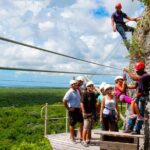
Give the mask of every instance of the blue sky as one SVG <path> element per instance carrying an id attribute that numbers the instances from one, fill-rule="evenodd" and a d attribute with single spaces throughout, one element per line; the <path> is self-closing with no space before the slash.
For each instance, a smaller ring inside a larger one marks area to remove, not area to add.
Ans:
<path id="1" fill-rule="evenodd" d="M 128 65 L 129 60 L 127 58 L 128 53 L 122 42 L 121 38 L 118 33 L 113 33 L 111 27 L 110 17 L 114 9 L 114 5 L 119 1 L 117 0 L 106 0 L 33 0 L 0 0 L 0 16 L 1 20 L 0 25 L 0 36 L 33 45 L 53 51 L 92 61 L 95 62 L 107 65 L 113 65 L 114 67 L 121 68 Z M 0 67 L 14 67 L 52 70 L 86 72 L 109 73 L 122 74 L 122 71 L 115 70 L 81 62 L 62 57 L 52 54 L 41 52 L 37 50 L 20 46 L 2 41 L 0 41 Z M 0 86 L 41 86 L 45 87 L 50 86 L 63 87 L 67 87 L 70 79 L 77 75 L 34 73 L 11 71 L 6 71 L 0 70 Z M 120 0 L 123 5 L 123 9 L 130 17 L 140 16 L 144 9 L 139 1 L 124 0 Z M 114 76 L 93 76 L 92 79 L 96 84 L 100 84 L 103 81 L 113 83 Z M 133 26 L 137 25 L 133 22 L 129 22 L 129 25 Z M 127 35 L 131 38 L 130 34 Z"/>

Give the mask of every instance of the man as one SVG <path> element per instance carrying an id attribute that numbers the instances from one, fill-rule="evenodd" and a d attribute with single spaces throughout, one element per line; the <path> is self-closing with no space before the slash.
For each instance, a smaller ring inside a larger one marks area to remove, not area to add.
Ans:
<path id="1" fill-rule="evenodd" d="M 75 79 L 77 80 L 78 89 L 80 93 L 81 97 L 82 95 L 82 93 L 81 88 L 84 83 L 84 77 L 83 76 L 79 76 Z"/>
<path id="2" fill-rule="evenodd" d="M 136 88 L 137 90 L 137 96 L 136 101 L 139 107 L 141 115 L 143 118 L 141 120 L 137 120 L 137 122 L 136 123 L 136 119 L 129 119 L 129 123 L 127 132 L 131 132 L 133 129 L 135 124 L 135 131 L 131 133 L 134 134 L 140 134 L 140 130 L 141 130 L 144 118 L 145 108 L 146 102 L 148 101 L 150 86 L 150 74 L 148 74 L 145 70 L 145 63 L 141 61 L 135 64 L 135 69 L 137 74 L 135 74 L 132 72 L 128 70 L 130 69 L 124 68 L 125 73 L 126 72 L 127 72 L 132 80 L 136 81 L 135 85 L 132 86 L 132 88 Z"/>
<path id="3" fill-rule="evenodd" d="M 125 31 L 126 32 L 132 32 L 133 35 L 134 29 L 135 28 L 127 26 L 124 21 L 124 18 L 130 21 L 137 21 L 140 19 L 136 18 L 130 18 L 129 15 L 128 17 L 126 13 L 122 12 L 122 5 L 121 3 L 117 3 L 115 6 L 116 11 L 112 14 L 111 18 L 112 26 L 113 31 L 116 32 L 116 30 L 118 31 L 122 38 L 124 42 L 124 43 L 128 50 L 129 50 L 130 46 L 130 45 L 127 39 Z"/>
<path id="4" fill-rule="evenodd" d="M 83 137 L 83 143 L 82 141 L 83 146 L 87 147 L 90 143 L 91 137 L 91 131 L 93 124 L 94 120 L 94 116 L 96 112 L 96 96 L 94 92 L 94 85 L 92 81 L 88 81 L 86 85 L 86 89 L 84 93 L 83 94 L 83 95 L 81 103 L 81 107 L 83 115 L 84 121 Z"/>
<path id="5" fill-rule="evenodd" d="M 80 139 L 82 139 L 82 135 L 83 121 L 82 112 L 81 114 L 80 105 L 81 97 L 79 92 L 78 89 L 77 81 L 75 80 L 71 80 L 70 83 L 70 88 L 65 95 L 63 99 L 64 106 L 65 106 L 68 111 L 69 119 L 70 136 L 72 142 L 75 143 L 76 143 L 75 137 L 74 128 L 77 122 L 80 122 L 80 130 L 79 128 L 80 134 Z"/>

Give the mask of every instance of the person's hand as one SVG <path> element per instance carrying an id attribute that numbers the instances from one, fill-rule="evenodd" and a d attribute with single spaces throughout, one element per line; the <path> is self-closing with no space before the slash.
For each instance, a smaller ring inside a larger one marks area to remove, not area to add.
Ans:
<path id="1" fill-rule="evenodd" d="M 128 72 L 128 68 L 125 67 L 123 70 L 123 71 Z"/>
<path id="2" fill-rule="evenodd" d="M 135 21 L 137 21 L 141 20 L 141 17 L 137 17 L 136 19 L 135 17 Z"/>
<path id="3" fill-rule="evenodd" d="M 76 109 L 72 108 L 69 108 L 68 112 L 69 111 L 72 112 Z"/>
<path id="4" fill-rule="evenodd" d="M 116 27 L 113 27 L 113 32 L 116 32 Z"/>
<path id="5" fill-rule="evenodd" d="M 102 118 L 101 116 L 99 121 L 102 123 Z"/>

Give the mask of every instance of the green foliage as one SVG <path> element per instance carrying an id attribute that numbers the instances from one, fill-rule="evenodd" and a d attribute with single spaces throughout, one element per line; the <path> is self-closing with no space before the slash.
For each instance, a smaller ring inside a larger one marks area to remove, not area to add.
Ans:
<path id="1" fill-rule="evenodd" d="M 133 37 L 132 39 L 132 43 L 130 45 L 130 49 L 129 53 L 130 51 L 129 57 L 132 59 L 140 60 L 144 60 L 145 54 L 145 48 L 143 44 L 142 45 L 141 41 L 137 40 L 137 38 Z"/>
<path id="2" fill-rule="evenodd" d="M 50 118 L 55 117 L 64 117 L 65 115 L 65 108 L 62 106 L 57 108 L 52 105 L 56 104 L 62 104 L 62 96 L 63 98 L 65 91 L 66 93 L 66 89 L 16 89 L 8 88 L 4 89 L 0 89 L 0 96 L 1 94 L 0 101 L 0 150 L 44 150 L 51 150 L 49 142 L 44 137 L 44 118 L 41 118 L 41 117 L 40 113 L 41 109 L 46 102 L 51 105 L 49 105 L 48 110 L 49 121 L 48 126 L 48 132 L 49 134 L 54 133 L 64 132 L 65 130 L 65 121 L 64 119 L 60 120 L 50 120 Z"/>
<path id="3" fill-rule="evenodd" d="M 144 6 L 145 5 L 149 7 L 150 7 L 150 1 L 148 0 L 140 0 L 143 4 L 144 2 Z"/>

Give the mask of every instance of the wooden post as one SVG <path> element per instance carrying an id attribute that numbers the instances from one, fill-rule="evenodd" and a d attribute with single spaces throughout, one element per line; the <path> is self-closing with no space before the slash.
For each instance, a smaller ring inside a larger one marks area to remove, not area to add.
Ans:
<path id="1" fill-rule="evenodd" d="M 66 108 L 66 134 L 68 131 L 68 110 Z"/>
<path id="2" fill-rule="evenodd" d="M 47 124 L 48 114 L 47 109 L 48 111 L 48 103 L 46 103 L 45 108 L 45 125 L 44 134 L 45 138 L 47 134 Z"/>

